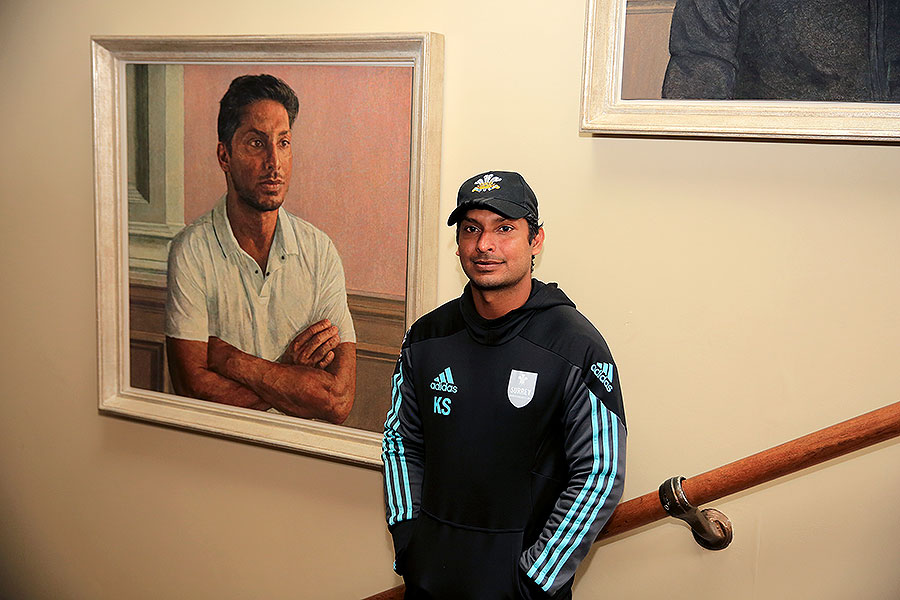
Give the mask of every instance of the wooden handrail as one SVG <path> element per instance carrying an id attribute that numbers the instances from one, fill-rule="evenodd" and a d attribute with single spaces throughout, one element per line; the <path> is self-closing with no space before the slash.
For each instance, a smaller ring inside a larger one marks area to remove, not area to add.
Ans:
<path id="1" fill-rule="evenodd" d="M 365 600 L 402 600 L 405 589 L 405 585 L 401 585 L 394 588 L 389 589 L 366 598 Z"/>
<path id="2" fill-rule="evenodd" d="M 796 439 L 683 481 L 682 487 L 691 505 L 698 506 L 742 491 L 900 435 L 900 402 L 898 402 Z M 614 536 L 662 519 L 667 516 L 660 503 L 657 490 L 619 505 L 599 535 L 598 540 Z"/>
<path id="3" fill-rule="evenodd" d="M 699 506 L 751 488 L 892 438 L 900 436 L 900 401 L 720 467 L 682 481 L 682 489 L 692 505 Z M 596 540 L 609 538 L 660 520 L 668 516 L 660 503 L 658 490 L 620 504 Z M 364 600 L 402 600 L 404 587 L 402 585 L 369 597 Z"/>

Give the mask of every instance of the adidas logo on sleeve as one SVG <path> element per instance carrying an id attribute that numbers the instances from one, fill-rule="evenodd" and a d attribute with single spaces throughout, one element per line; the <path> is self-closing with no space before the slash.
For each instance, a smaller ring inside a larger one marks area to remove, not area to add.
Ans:
<path id="1" fill-rule="evenodd" d="M 456 393 L 458 389 L 454 381 L 450 367 L 448 366 L 447 368 L 434 378 L 430 385 L 430 389 L 437 391 L 448 393 Z"/>

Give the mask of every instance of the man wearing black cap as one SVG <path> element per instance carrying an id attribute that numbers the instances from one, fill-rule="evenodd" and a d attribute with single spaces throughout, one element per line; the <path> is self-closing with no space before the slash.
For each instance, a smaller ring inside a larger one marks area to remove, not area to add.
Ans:
<path id="1" fill-rule="evenodd" d="M 533 260 L 545 242 L 534 193 L 519 173 L 495 171 L 475 176 L 462 184 L 447 225 L 457 225 L 458 256 L 469 281 L 461 296 L 419 319 L 407 332 L 393 379 L 392 403 L 386 419 L 383 449 L 387 521 L 395 544 L 395 570 L 405 578 L 407 599 L 571 598 L 573 574 L 621 496 L 624 477 L 626 430 L 617 370 L 604 339 L 557 286 L 532 279 Z"/>

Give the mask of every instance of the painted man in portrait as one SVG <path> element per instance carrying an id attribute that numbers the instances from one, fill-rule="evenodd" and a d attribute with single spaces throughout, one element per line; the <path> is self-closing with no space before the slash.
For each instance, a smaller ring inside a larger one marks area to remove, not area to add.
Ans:
<path id="1" fill-rule="evenodd" d="M 689 99 L 767 99 L 778 100 L 892 102 L 900 101 L 900 3 L 893 0 L 677 0 L 673 14 L 669 43 L 670 56 L 662 91 L 662 98 Z"/>
<path id="2" fill-rule="evenodd" d="M 172 383 L 177 394 L 226 404 L 339 423 L 349 415 L 355 392 L 356 364 L 356 338 L 348 307 L 342 263 L 328 235 L 282 208 L 292 173 L 292 128 L 299 109 L 298 97 L 286 83 L 270 75 L 247 75 L 235 78 L 219 103 L 217 157 L 228 187 L 225 195 L 212 210 L 184 228 L 173 240 L 169 251 L 166 311 L 166 339 Z"/>

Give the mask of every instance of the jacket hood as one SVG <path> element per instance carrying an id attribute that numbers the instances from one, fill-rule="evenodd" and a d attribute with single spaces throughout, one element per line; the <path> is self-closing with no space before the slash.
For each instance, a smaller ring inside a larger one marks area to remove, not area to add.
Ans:
<path id="1" fill-rule="evenodd" d="M 474 340 L 485 345 L 500 345 L 516 337 L 528 323 L 533 316 L 539 312 L 558 306 L 570 306 L 574 309 L 575 305 L 555 283 L 546 284 L 536 279 L 532 279 L 532 288 L 528 299 L 524 305 L 496 319 L 485 319 L 478 314 L 472 297 L 471 284 L 467 284 L 460 299 L 460 308 L 467 330 Z"/>

